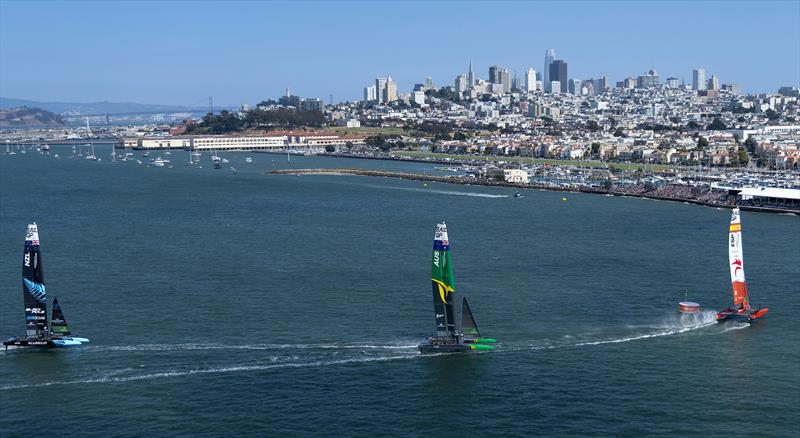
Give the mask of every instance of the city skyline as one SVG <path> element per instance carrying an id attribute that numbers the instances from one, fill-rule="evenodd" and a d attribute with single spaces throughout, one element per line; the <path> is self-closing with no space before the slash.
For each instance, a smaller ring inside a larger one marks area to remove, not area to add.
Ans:
<path id="1" fill-rule="evenodd" d="M 137 3 L 108 4 L 98 3 L 1 3 L 0 10 L 0 96 L 45 101 L 124 101 L 198 106 L 211 95 L 219 105 L 233 105 L 280 97 L 288 86 L 299 96 L 338 101 L 361 101 L 364 86 L 378 77 L 393 77 L 399 93 L 406 93 L 430 75 L 437 87 L 452 85 L 458 75 L 467 73 L 471 61 L 476 78 L 488 80 L 488 66 L 499 65 L 520 79 L 530 67 L 546 76 L 541 57 L 547 49 L 555 49 L 555 58 L 569 63 L 568 80 L 607 77 L 611 83 L 655 69 L 663 79 L 672 76 L 691 85 L 693 69 L 702 69 L 723 83 L 739 83 L 745 93 L 776 91 L 779 86 L 797 86 L 800 68 L 800 2 L 735 3 L 693 2 L 690 16 L 686 16 L 686 2 L 658 2 L 638 5 L 632 12 L 629 3 L 492 3 L 492 7 L 516 12 L 474 19 L 473 8 L 458 8 L 459 3 L 426 3 L 425 12 L 455 22 L 474 21 L 464 26 L 434 26 L 405 19 L 396 29 L 364 24 L 385 13 L 419 12 L 418 3 L 383 3 L 364 8 L 362 3 L 317 3 L 312 10 L 305 4 L 201 3 L 188 8 L 185 3 L 161 3 L 157 11 Z M 766 46 L 740 27 L 764 18 L 785 35 Z M 503 29 L 495 39 L 471 38 L 490 28 Z M 175 16 L 188 25 L 175 27 Z"/>

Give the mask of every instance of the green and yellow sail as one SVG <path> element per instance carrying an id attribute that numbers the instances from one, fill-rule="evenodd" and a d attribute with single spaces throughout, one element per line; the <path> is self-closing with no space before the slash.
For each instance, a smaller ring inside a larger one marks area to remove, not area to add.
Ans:
<path id="1" fill-rule="evenodd" d="M 454 308 L 455 290 L 454 277 L 446 224 L 444 222 L 437 225 L 433 246 L 432 263 L 432 286 L 434 306 L 436 320 L 437 336 L 456 336 L 456 313 Z"/>

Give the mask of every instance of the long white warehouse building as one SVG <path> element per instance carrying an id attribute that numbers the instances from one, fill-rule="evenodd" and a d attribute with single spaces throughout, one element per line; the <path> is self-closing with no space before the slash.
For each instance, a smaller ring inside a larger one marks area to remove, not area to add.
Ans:
<path id="1" fill-rule="evenodd" d="M 257 136 L 189 136 L 167 137 L 129 137 L 122 140 L 120 147 L 135 149 L 181 149 L 204 150 L 241 150 L 245 151 L 260 150 L 271 150 L 280 151 L 288 149 L 301 151 L 323 149 L 327 146 L 343 146 L 349 143 L 356 145 L 365 143 L 362 137 L 351 137 L 343 136 L 333 133 L 305 132 L 276 132 L 269 135 Z"/>

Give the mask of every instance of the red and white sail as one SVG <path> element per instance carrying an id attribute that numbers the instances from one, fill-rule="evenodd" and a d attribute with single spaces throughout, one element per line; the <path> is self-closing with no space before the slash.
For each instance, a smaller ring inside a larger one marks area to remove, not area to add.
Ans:
<path id="1" fill-rule="evenodd" d="M 743 259 L 740 212 L 739 208 L 734 208 L 732 211 L 729 230 L 729 265 L 733 290 L 734 308 L 750 309 L 745 279 Z"/>

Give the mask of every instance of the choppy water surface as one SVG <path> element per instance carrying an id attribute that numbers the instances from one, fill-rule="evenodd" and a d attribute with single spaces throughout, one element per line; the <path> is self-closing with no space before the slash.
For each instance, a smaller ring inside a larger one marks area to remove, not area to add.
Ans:
<path id="1" fill-rule="evenodd" d="M 15 435 L 29 434 L 31 422 L 44 419 L 69 434 L 175 435 L 263 435 L 267 434 L 394 435 L 720 435 L 727 433 L 791 436 L 800 416 L 800 304 L 800 217 L 743 212 L 745 263 L 753 303 L 770 306 L 770 314 L 759 325 L 715 324 L 713 311 L 730 302 L 726 241 L 729 211 L 666 202 L 535 191 L 514 199 L 514 190 L 338 175 L 267 175 L 263 171 L 289 167 L 364 167 L 436 173 L 426 164 L 340 159 L 253 154 L 253 163 L 244 163 L 245 154 L 224 154 L 239 173 L 212 169 L 207 155 L 201 169 L 185 167 L 186 152 L 173 152 L 174 169 L 108 162 L 110 148 L 97 148 L 102 162 L 68 159 L 69 148 L 53 147 L 60 159 L 34 153 L 0 157 L 0 336 L 23 333 L 20 261 L 26 223 L 39 223 L 48 294 L 58 296 L 75 335 L 93 339 L 88 347 L 45 353 L 0 352 L 0 432 Z M 455 264 L 457 292 L 468 295 L 482 332 L 499 340 L 497 351 L 467 356 L 420 356 L 414 345 L 434 330 L 429 279 L 431 239 L 436 221 L 447 220 Z M 680 317 L 674 309 L 684 295 L 704 306 L 702 314 Z"/>

